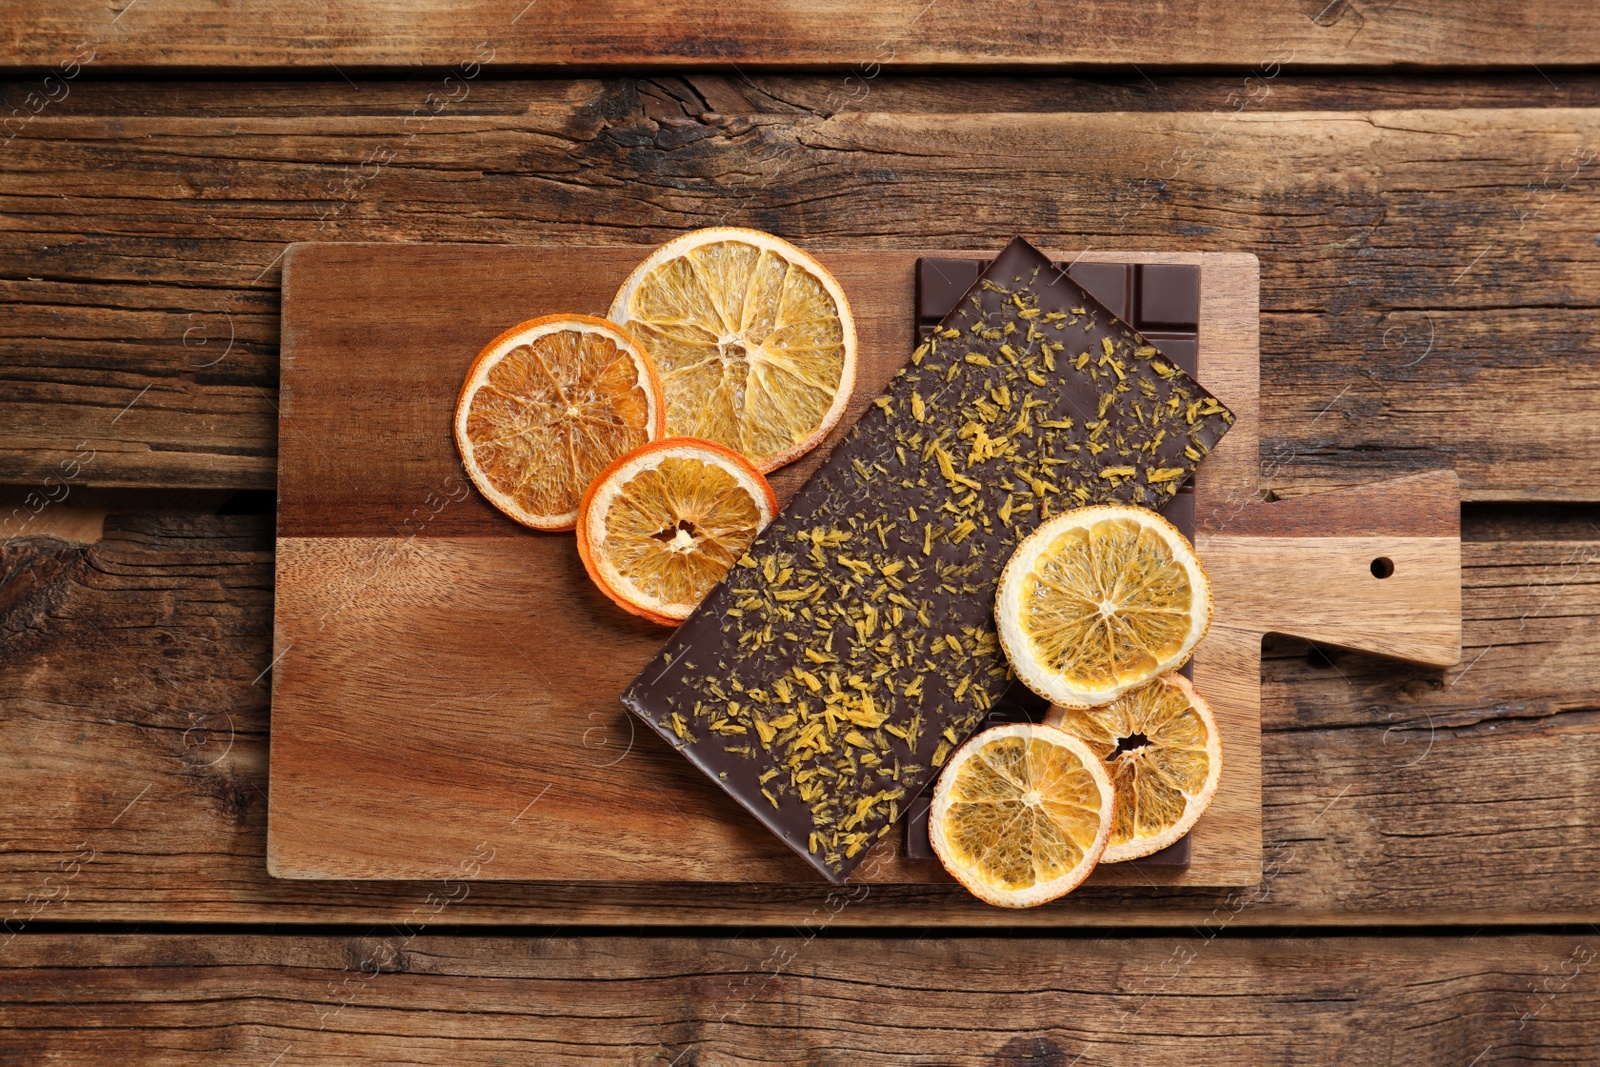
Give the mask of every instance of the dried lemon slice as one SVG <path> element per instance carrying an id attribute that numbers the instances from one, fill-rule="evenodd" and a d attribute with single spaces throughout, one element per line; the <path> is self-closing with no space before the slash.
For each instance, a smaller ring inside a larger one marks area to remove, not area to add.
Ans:
<path id="1" fill-rule="evenodd" d="M 854 383 L 857 339 L 850 307 L 839 282 L 813 257 L 774 235 L 751 229 L 718 226 L 688 233 L 660 247 L 632 272 L 615 296 L 608 316 L 636 337 L 658 367 L 666 396 L 668 433 L 713 440 L 742 454 L 764 473 L 791 461 L 817 445 L 842 416 Z"/>
<path id="2" fill-rule="evenodd" d="M 492 505 L 522 524 L 544 530 L 572 529 L 585 488 L 613 459 L 663 434 L 664 408 L 660 383 L 647 357 L 631 337 L 606 320 L 580 315 L 553 315 L 525 322 L 503 333 L 482 350 L 469 369 L 454 415 L 454 436 L 467 474 Z"/>
<path id="3" fill-rule="evenodd" d="M 674 625 L 686 618 L 742 555 L 779 508 L 768 481 L 741 456 L 715 443 L 689 438 L 667 438 L 642 447 L 618 459 L 592 483 L 580 506 L 578 549 L 585 567 L 597 586 L 623 609 L 663 624 Z"/>
<path id="4" fill-rule="evenodd" d="M 994 727 L 979 734 L 960 748 L 939 777 L 929 811 L 930 840 L 943 865 L 964 887 L 988 903 L 1008 907 L 1030 907 L 1053 900 L 1078 886 L 1098 862 L 1109 840 L 1114 818 L 1114 792 L 1101 760 L 1080 740 L 1050 726 L 1025 723 Z"/>
<path id="5" fill-rule="evenodd" d="M 1151 510 L 1123 506 L 1098 506 L 1071 510 L 1044 523 L 1019 545 L 1003 570 L 996 602 L 996 622 L 1001 643 L 1017 675 L 1035 692 L 1058 705 L 1083 707 L 1102 704 L 1181 665 L 1208 629 L 1212 606 L 1209 580 L 1190 544 L 1176 528 Z"/>
<path id="6" fill-rule="evenodd" d="M 1089 708 L 1053 708 L 1044 721 L 1084 741 L 1105 763 L 1116 793 L 1116 816 L 1110 841 L 1101 862 L 1112 863 L 1148 856 L 1172 844 L 1189 832 L 1211 803 L 1219 784 L 1222 756 L 1218 727 L 1209 707 L 1182 675 L 1171 674 L 1124 694 L 1107 705 Z"/>

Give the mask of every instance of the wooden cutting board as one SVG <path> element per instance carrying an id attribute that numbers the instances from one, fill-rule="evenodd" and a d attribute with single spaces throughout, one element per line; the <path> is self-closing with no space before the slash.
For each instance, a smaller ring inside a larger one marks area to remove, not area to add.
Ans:
<path id="1" fill-rule="evenodd" d="M 452 245 L 297 244 L 284 257 L 279 496 L 268 841 L 268 868 L 276 877 L 374 879 L 492 878 L 535 881 L 821 883 L 787 848 L 622 708 L 617 695 L 664 641 L 665 631 L 621 612 L 589 585 L 570 534 L 537 534 L 499 515 L 465 482 L 450 434 L 451 411 L 466 368 L 482 344 L 515 322 L 560 310 L 600 314 L 645 249 Z M 1215 624 L 1195 655 L 1194 684 L 1213 704 L 1222 730 L 1226 765 L 1216 802 L 1194 830 L 1189 868 L 1098 868 L 1092 882 L 1216 886 L 1253 885 L 1261 877 L 1260 640 L 1270 631 L 1445 667 L 1460 659 L 1459 501 L 1453 473 L 1431 474 L 1283 503 L 1263 503 L 1258 488 L 1258 261 L 1248 254 L 1087 254 L 1086 260 L 1194 263 L 1202 267 L 1199 378 L 1235 412 L 1238 421 L 1196 477 L 1196 545 L 1214 580 Z M 928 252 L 820 252 L 851 300 L 861 337 L 857 392 L 837 438 L 910 355 L 915 258 Z M 891 832 L 861 866 L 856 880 L 920 883 L 948 880 L 936 862 L 905 859 L 901 834 Z M 785 501 L 820 462 L 821 449 L 772 478 Z"/>

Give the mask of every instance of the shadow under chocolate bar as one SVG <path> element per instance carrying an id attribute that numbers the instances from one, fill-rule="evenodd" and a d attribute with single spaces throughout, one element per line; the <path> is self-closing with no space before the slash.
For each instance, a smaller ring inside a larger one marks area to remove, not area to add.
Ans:
<path id="1" fill-rule="evenodd" d="M 1077 262 L 1071 265 L 1055 264 L 1122 321 L 1133 327 L 1185 372 L 1197 378 L 1200 267 L 1183 264 Z M 989 265 L 990 260 L 924 257 L 916 263 L 915 343 L 922 344 Z M 909 859 L 937 860 L 928 837 L 928 815 L 932 791 L 930 787 L 908 804 L 905 853 Z M 984 727 L 1042 719 L 1045 706 L 1019 683 L 985 719 Z M 1159 511 L 1192 542 L 1195 533 L 1192 477 Z M 1140 868 L 1186 869 L 1191 864 L 1191 841 L 1187 834 L 1169 847 L 1128 864 Z M 1179 671 L 1192 679 L 1192 660 Z"/>

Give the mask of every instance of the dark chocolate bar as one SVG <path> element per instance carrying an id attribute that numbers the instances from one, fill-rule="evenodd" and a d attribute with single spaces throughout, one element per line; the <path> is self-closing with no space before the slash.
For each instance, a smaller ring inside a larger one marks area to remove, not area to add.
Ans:
<path id="1" fill-rule="evenodd" d="M 627 705 L 830 880 L 842 881 L 1004 694 L 1011 678 L 991 618 L 995 584 L 1016 543 L 1052 514 L 1094 502 L 1162 506 L 1233 421 L 1226 407 L 1019 237 L 996 258 L 797 495 L 622 696 Z"/>
<path id="2" fill-rule="evenodd" d="M 1090 263 L 1056 264 L 1124 323 L 1134 326 L 1142 336 L 1187 373 L 1197 377 L 1199 318 L 1200 268 L 1194 265 L 1143 263 Z M 989 265 L 987 260 L 924 257 L 916 262 L 916 343 L 924 341 Z M 905 855 L 911 859 L 935 860 L 936 856 L 928 838 L 927 815 L 931 800 L 931 787 L 917 796 L 907 808 Z M 1194 500 L 1192 478 L 1158 511 L 1191 540 L 1194 536 Z M 1191 856 L 1188 835 L 1153 855 L 1127 862 L 1134 867 L 1188 868 Z M 985 719 L 984 727 L 1023 720 L 1000 714 L 1016 715 L 1018 709 L 1002 704 Z M 1192 678 L 1192 660 L 1183 666 L 1180 672 Z M 1042 719 L 1042 711 L 1030 720 Z"/>

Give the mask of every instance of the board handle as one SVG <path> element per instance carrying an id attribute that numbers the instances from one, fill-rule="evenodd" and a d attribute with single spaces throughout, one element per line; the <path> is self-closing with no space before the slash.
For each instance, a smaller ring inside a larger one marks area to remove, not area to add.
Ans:
<path id="1" fill-rule="evenodd" d="M 1199 517 L 1196 547 L 1211 577 L 1215 606 L 1214 625 L 1234 630 L 1281 634 L 1434 667 L 1454 666 L 1461 658 L 1461 562 L 1458 482 L 1453 472 L 1435 472 L 1275 503 L 1252 504 L 1227 517 Z"/>

